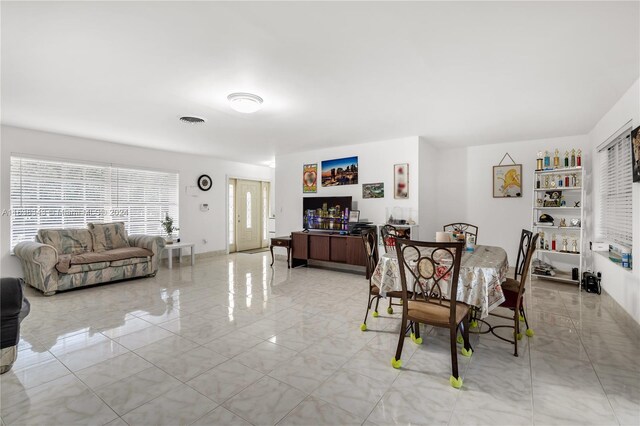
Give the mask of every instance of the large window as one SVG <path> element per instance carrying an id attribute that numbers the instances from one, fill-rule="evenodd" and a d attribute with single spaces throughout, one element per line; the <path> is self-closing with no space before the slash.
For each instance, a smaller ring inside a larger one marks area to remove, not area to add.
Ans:
<path id="1" fill-rule="evenodd" d="M 601 178 L 600 189 L 601 197 L 600 202 L 601 206 L 599 220 L 599 234 L 606 242 L 632 247 L 632 169 L 630 131 L 626 131 L 609 143 L 605 145 L 599 150 Z"/>
<path id="2" fill-rule="evenodd" d="M 88 222 L 100 222 L 123 221 L 129 234 L 162 235 L 161 221 L 167 213 L 174 219 L 174 226 L 179 227 L 178 206 L 178 174 L 174 172 L 137 169 L 106 164 L 89 164 L 15 156 L 11 156 L 11 248 L 21 241 L 32 241 L 39 229 L 86 227 Z"/>

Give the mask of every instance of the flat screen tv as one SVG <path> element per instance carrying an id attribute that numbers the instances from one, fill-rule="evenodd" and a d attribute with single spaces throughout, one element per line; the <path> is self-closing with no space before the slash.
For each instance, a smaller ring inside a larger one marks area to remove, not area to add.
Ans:
<path id="1" fill-rule="evenodd" d="M 303 228 L 313 230 L 342 231 L 348 230 L 349 213 L 352 206 L 352 197 L 347 196 L 343 197 L 303 197 Z"/>

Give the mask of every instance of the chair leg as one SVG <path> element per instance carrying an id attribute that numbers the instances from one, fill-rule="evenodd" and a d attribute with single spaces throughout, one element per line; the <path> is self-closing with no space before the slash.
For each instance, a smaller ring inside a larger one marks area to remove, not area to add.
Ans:
<path id="1" fill-rule="evenodd" d="M 413 331 L 410 336 L 413 342 L 418 345 L 422 344 L 423 340 L 420 336 L 420 323 L 417 322 L 413 322 L 414 326 Z"/>
<path id="2" fill-rule="evenodd" d="M 514 356 L 518 357 L 518 342 L 521 338 L 519 323 L 520 323 L 519 318 L 519 311 L 518 309 L 514 309 Z"/>
<path id="3" fill-rule="evenodd" d="M 533 337 L 534 333 L 534 332 L 529 326 L 528 322 L 524 308 L 524 306 L 520 306 L 521 315 L 524 319 L 526 327 L 526 335 L 529 337 Z"/>
<path id="4" fill-rule="evenodd" d="M 471 357 L 473 353 L 472 348 L 470 344 L 469 333 L 469 327 L 470 323 L 469 316 L 466 316 L 463 320 L 462 324 L 463 326 L 463 340 L 464 346 L 461 351 L 462 355 L 467 357 Z"/>
<path id="5" fill-rule="evenodd" d="M 378 310 L 378 307 L 381 296 L 376 296 L 376 303 L 374 311 L 372 315 L 375 319 L 376 318 L 379 316 Z"/>
<path id="6" fill-rule="evenodd" d="M 371 308 L 372 303 L 374 299 L 375 298 L 379 296 L 373 296 L 372 298 L 370 294 L 368 305 L 365 314 L 364 320 L 361 326 L 360 327 L 361 331 L 366 331 L 367 329 L 366 322 L 368 315 L 368 313 Z"/>
<path id="7" fill-rule="evenodd" d="M 450 377 L 450 384 L 455 388 L 460 388 L 462 385 L 462 379 L 458 373 L 457 350 L 456 342 L 457 328 L 456 326 L 450 328 L 450 340 L 451 350 L 452 370 L 452 374 Z"/>
<path id="8" fill-rule="evenodd" d="M 402 365 L 401 357 L 403 346 L 404 341 L 407 328 L 407 320 L 406 313 L 403 312 L 402 324 L 399 333 L 399 339 L 396 354 L 394 358 L 391 361 L 393 368 L 399 369 Z"/>

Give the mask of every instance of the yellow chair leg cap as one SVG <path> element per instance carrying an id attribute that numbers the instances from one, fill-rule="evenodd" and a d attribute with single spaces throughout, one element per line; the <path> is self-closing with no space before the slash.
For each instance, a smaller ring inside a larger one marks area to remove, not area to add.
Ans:
<path id="1" fill-rule="evenodd" d="M 415 334 L 413 333 L 411 333 L 410 336 L 411 339 L 415 344 L 420 345 L 424 342 L 423 341 L 422 337 L 416 338 Z"/>
<path id="2" fill-rule="evenodd" d="M 521 340 L 523 336 L 522 333 L 517 333 L 517 339 L 520 340 Z"/>
<path id="3" fill-rule="evenodd" d="M 474 320 L 475 321 L 471 321 L 470 326 L 470 328 L 478 328 L 478 322 Z"/>
<path id="4" fill-rule="evenodd" d="M 360 327 L 361 332 L 362 331 L 366 331 L 367 330 L 367 326 L 364 322 Z"/>
<path id="5" fill-rule="evenodd" d="M 463 383 L 463 382 L 462 378 L 458 377 L 457 379 L 452 376 L 450 376 L 450 382 L 451 386 L 457 389 L 459 389 L 462 387 Z"/>
<path id="6" fill-rule="evenodd" d="M 463 337 L 460 335 L 458 335 L 456 340 L 458 344 L 462 344 L 464 341 Z"/>
<path id="7" fill-rule="evenodd" d="M 392 307 L 388 307 L 387 309 L 387 313 L 389 314 L 393 314 L 393 312 L 394 312 Z"/>
<path id="8" fill-rule="evenodd" d="M 461 354 L 466 357 L 471 357 L 473 353 L 473 350 L 471 348 L 467 350 L 466 348 L 462 348 L 461 350 Z"/>
<path id="9" fill-rule="evenodd" d="M 529 337 L 533 337 L 534 335 L 534 331 L 531 329 L 527 329 L 526 331 L 526 335 Z"/>
<path id="10" fill-rule="evenodd" d="M 372 315 L 375 319 L 376 318 L 379 316 L 379 313 L 376 311 L 374 311 Z"/>
<path id="11" fill-rule="evenodd" d="M 524 321 L 524 317 L 523 315 L 519 315 L 519 321 L 523 322 Z"/>
<path id="12" fill-rule="evenodd" d="M 402 364 L 402 360 L 396 360 L 394 357 L 391 361 L 391 364 L 393 368 L 397 369 L 401 368 Z"/>

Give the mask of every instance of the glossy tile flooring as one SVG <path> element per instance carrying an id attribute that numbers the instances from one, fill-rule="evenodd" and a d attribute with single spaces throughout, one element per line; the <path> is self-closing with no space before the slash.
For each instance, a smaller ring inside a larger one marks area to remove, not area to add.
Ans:
<path id="1" fill-rule="evenodd" d="M 193 267 L 184 264 L 171 270 L 163 268 L 156 277 L 72 291 L 46 298 L 29 288 L 32 312 L 23 324 L 19 358 L 12 371 L 0 377 L 2 425 L 40 424 L 181 425 L 222 425 L 471 424 L 477 425 L 618 424 L 639 425 L 640 415 L 640 368 L 638 339 L 617 324 L 597 295 L 581 293 L 573 286 L 535 282 L 527 294 L 528 313 L 536 336 L 521 340 L 519 358 L 512 357 L 512 346 L 489 335 L 473 335 L 474 355 L 469 359 L 459 356 L 464 385 L 460 391 L 449 386 L 450 364 L 448 336 L 440 331 L 428 328 L 423 346 L 406 341 L 401 371 L 389 366 L 398 340 L 399 314 L 369 317 L 369 331 L 360 332 L 368 285 L 362 275 L 317 268 L 288 269 L 281 260 L 271 270 L 268 253 L 231 255 L 201 260 Z"/>

